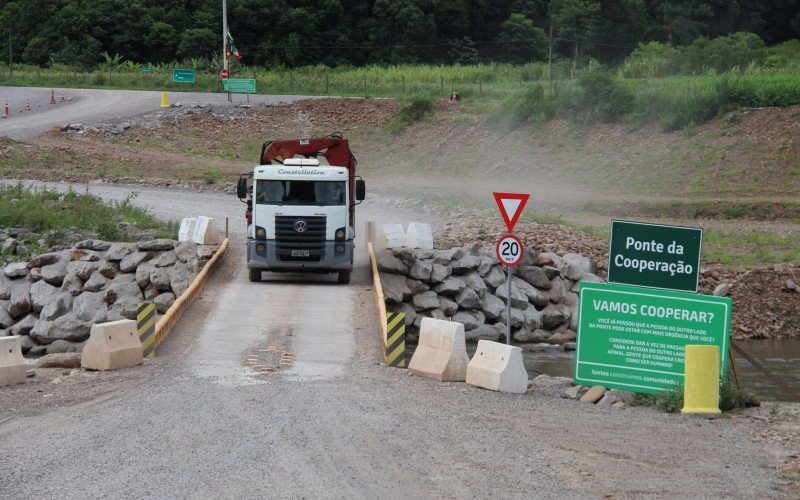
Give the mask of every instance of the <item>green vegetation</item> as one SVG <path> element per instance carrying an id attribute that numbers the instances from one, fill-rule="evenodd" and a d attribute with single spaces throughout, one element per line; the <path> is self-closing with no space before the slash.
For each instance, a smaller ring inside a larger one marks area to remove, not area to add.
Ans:
<path id="1" fill-rule="evenodd" d="M 732 377 L 726 376 L 720 386 L 720 398 L 719 407 L 722 412 L 729 412 L 754 406 L 760 406 L 760 401 L 754 394 L 747 390 L 738 388 Z M 650 407 L 666 413 L 678 413 L 683 407 L 683 387 L 665 390 L 656 395 L 646 394 L 635 394 L 630 405 L 634 406 Z"/>
<path id="2" fill-rule="evenodd" d="M 748 266 L 795 262 L 800 261 L 800 237 L 792 234 L 783 236 L 756 231 L 738 231 L 732 232 L 704 231 L 703 254 L 706 260 L 727 265 L 737 265 Z"/>
<path id="3" fill-rule="evenodd" d="M 407 126 L 420 121 L 434 113 L 434 105 L 431 98 L 423 96 L 414 96 L 410 98 L 402 100 L 399 107 L 397 118 L 387 127 L 390 132 L 399 132 Z"/>
<path id="4" fill-rule="evenodd" d="M 63 193 L 47 189 L 27 189 L 21 183 L 13 186 L 0 187 L 0 227 L 24 227 L 36 232 L 53 231 L 64 233 L 68 231 L 95 231 L 98 238 L 111 241 L 133 241 L 146 234 L 155 237 L 175 238 L 178 227 L 176 223 L 158 221 L 144 209 L 133 206 L 132 202 L 137 194 L 133 193 L 121 201 L 105 202 L 98 197 L 90 194 L 79 194 L 72 190 Z"/>

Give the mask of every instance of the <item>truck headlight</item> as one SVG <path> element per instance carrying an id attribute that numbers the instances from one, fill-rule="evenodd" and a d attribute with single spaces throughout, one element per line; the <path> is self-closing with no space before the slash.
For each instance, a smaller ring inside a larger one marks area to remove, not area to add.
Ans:
<path id="1" fill-rule="evenodd" d="M 345 249 L 344 245 L 336 245 L 335 249 L 336 251 L 336 253 L 344 253 Z"/>
<path id="2" fill-rule="evenodd" d="M 262 243 L 258 243 L 260 244 L 257 244 L 256 249 L 257 253 L 262 255 L 266 253 L 266 245 Z"/>
<path id="3" fill-rule="evenodd" d="M 346 231 L 344 227 L 340 228 L 338 228 L 335 232 L 335 239 L 340 240 L 345 239 L 346 233 Z"/>
<path id="4" fill-rule="evenodd" d="M 262 240 L 266 239 L 266 231 L 263 227 L 258 227 L 257 225 L 255 234 L 256 238 Z"/>

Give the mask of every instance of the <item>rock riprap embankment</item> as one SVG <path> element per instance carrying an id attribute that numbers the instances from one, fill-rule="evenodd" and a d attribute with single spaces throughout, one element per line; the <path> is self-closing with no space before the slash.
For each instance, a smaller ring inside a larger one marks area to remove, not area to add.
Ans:
<path id="1" fill-rule="evenodd" d="M 202 245 L 165 239 L 158 239 L 134 243 L 115 243 L 97 240 L 85 240 L 66 250 L 43 254 L 27 262 L 15 262 L 4 266 L 0 272 L 0 335 L 22 335 L 23 352 L 30 355 L 48 354 L 80 351 L 88 338 L 92 324 L 123 319 L 136 319 L 137 304 L 146 301 L 154 302 L 159 313 L 164 313 L 189 286 L 197 274 L 214 254 L 219 245 Z"/>
<path id="2" fill-rule="evenodd" d="M 377 251 L 376 258 L 388 311 L 405 313 L 405 320 L 411 340 L 416 339 L 423 316 L 463 322 L 468 342 L 482 339 L 497 340 L 505 336 L 506 325 L 510 320 L 513 341 L 524 343 L 537 343 L 546 342 L 558 344 L 574 341 L 577 322 L 579 281 L 601 282 L 595 263 L 591 259 L 575 253 L 567 253 L 562 256 L 555 253 L 539 253 L 532 249 L 528 250 L 512 281 L 511 296 L 511 317 L 507 319 L 506 300 L 508 295 L 505 270 L 497 261 L 493 247 L 474 243 L 446 250 L 428 250 L 404 248 L 394 248 Z"/>

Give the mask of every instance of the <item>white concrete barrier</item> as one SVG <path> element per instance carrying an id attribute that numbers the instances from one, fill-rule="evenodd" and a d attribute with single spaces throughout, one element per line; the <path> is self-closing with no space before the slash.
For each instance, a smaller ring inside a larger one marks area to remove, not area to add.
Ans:
<path id="1" fill-rule="evenodd" d="M 196 223 L 193 234 L 192 239 L 194 243 L 205 245 L 214 245 L 219 243 L 220 236 L 218 228 L 214 219 L 203 216 L 199 216 Z"/>
<path id="2" fill-rule="evenodd" d="M 178 237 L 178 241 L 183 242 L 191 241 L 193 237 L 195 228 L 197 222 L 197 218 L 183 218 L 180 227 Z"/>
<path id="3" fill-rule="evenodd" d="M 113 322 L 94 324 L 91 329 L 90 338 L 82 352 L 81 366 L 86 369 L 97 370 L 110 370 L 143 364 L 143 347 L 137 333 L 137 322 L 130 320 L 120 320 Z"/>
<path id="4" fill-rule="evenodd" d="M 521 348 L 486 340 L 479 340 L 476 352 L 467 367 L 466 376 L 466 382 L 471 385 L 491 390 L 521 394 L 527 392 L 528 378 L 523 362 Z"/>
<path id="5" fill-rule="evenodd" d="M 447 321 L 430 318 L 423 318 L 421 324 L 419 342 L 408 366 L 409 373 L 440 381 L 464 381 L 466 376 L 466 370 L 469 359 L 466 352 L 464 324 L 457 322 Z"/>
<path id="6" fill-rule="evenodd" d="M 411 222 L 408 227 L 406 235 L 407 237 L 407 244 L 410 248 L 433 249 L 433 238 L 430 224 L 425 223 Z"/>
<path id="7" fill-rule="evenodd" d="M 380 249 L 406 246 L 407 242 L 406 234 L 402 224 L 385 224 L 380 227 L 377 244 L 375 245 Z"/>
<path id="8" fill-rule="evenodd" d="M 21 348 L 21 338 L 18 336 L 10 336 L 8 337 L 0 337 L 0 386 L 4 386 L 19 383 L 25 382 L 26 378 L 26 367 Z"/>

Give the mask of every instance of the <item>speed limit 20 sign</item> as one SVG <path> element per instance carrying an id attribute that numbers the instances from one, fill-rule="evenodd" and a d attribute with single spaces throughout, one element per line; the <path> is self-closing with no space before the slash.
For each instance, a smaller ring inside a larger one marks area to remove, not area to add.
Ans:
<path id="1" fill-rule="evenodd" d="M 505 266 L 512 267 L 519 265 L 521 263 L 524 253 L 524 248 L 522 240 L 514 234 L 508 234 L 501 237 L 498 242 L 496 248 L 497 259 Z"/>

